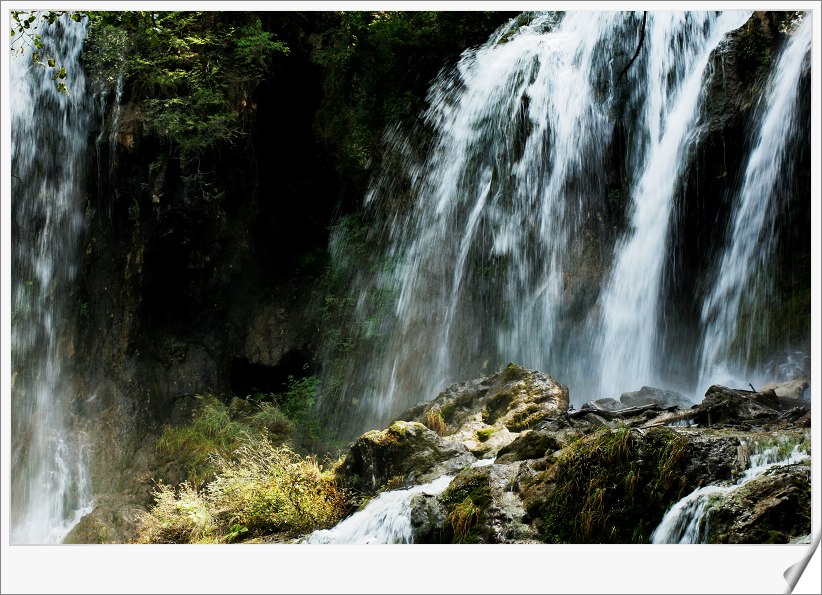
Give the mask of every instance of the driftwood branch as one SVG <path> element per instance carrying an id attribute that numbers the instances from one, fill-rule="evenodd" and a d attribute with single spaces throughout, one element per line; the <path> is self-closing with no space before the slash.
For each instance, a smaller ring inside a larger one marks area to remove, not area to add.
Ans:
<path id="1" fill-rule="evenodd" d="M 568 413 L 568 417 L 580 417 L 585 415 L 591 413 L 610 419 L 617 418 L 630 417 L 632 416 L 650 409 L 660 409 L 657 404 L 653 403 L 649 404 L 625 408 L 614 411 L 605 410 L 583 409 L 578 410 Z"/>
<path id="2" fill-rule="evenodd" d="M 618 77 L 618 79 L 621 79 L 637 58 L 641 50 L 642 46 L 644 42 L 645 35 L 645 31 L 647 19 L 647 11 L 643 11 L 643 16 L 640 33 L 640 38 L 635 52 L 633 56 L 626 66 L 623 68 Z"/>

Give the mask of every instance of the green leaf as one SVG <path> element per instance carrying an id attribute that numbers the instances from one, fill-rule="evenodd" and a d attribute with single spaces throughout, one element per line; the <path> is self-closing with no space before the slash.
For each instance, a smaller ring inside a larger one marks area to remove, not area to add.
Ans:
<path id="1" fill-rule="evenodd" d="M 81 19 L 80 13 L 73 13 L 72 12 L 71 17 L 75 22 L 79 22 Z"/>
<path id="2" fill-rule="evenodd" d="M 11 29 L 10 33 L 12 37 L 16 34 L 15 30 L 13 29 Z"/>
<path id="3" fill-rule="evenodd" d="M 52 58 L 48 60 L 48 66 L 51 67 L 55 67 L 55 63 L 56 65 L 55 59 Z"/>
<path id="4" fill-rule="evenodd" d="M 69 96 L 69 93 L 65 83 L 61 82 L 57 82 L 57 91 L 60 92 L 64 93 Z"/>
<path id="5" fill-rule="evenodd" d="M 60 79 L 64 79 L 66 76 L 66 72 L 65 67 L 61 67 L 57 75 Z"/>

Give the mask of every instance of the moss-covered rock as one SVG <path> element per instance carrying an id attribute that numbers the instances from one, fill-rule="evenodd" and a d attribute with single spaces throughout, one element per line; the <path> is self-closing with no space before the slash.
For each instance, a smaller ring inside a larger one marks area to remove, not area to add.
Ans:
<path id="1" fill-rule="evenodd" d="M 486 509 L 491 505 L 492 499 L 491 492 L 490 467 L 481 467 L 469 468 L 458 474 L 446 490 L 438 497 L 446 514 L 443 538 L 448 542 L 455 543 L 488 543 L 491 537 L 486 518 Z"/>
<path id="2" fill-rule="evenodd" d="M 518 434 L 534 427 L 541 422 L 559 417 L 568 410 L 568 389 L 547 374 L 511 363 L 496 374 L 452 386 L 438 396 L 432 402 L 418 405 L 404 412 L 399 419 L 419 421 L 435 429 L 441 434 L 451 440 L 463 443 L 471 452 L 480 457 L 490 457 L 515 440 Z"/>
<path id="3" fill-rule="evenodd" d="M 63 543 L 72 544 L 106 544 L 131 542 L 137 537 L 141 519 L 146 513 L 145 509 L 132 503 L 110 501 L 98 505 L 75 525 L 65 538 Z"/>
<path id="4" fill-rule="evenodd" d="M 495 463 L 501 464 L 530 459 L 540 459 L 562 448 L 562 444 L 553 433 L 536 430 L 532 430 L 528 432 L 522 433 L 511 443 L 500 450 Z"/>
<path id="5" fill-rule="evenodd" d="M 788 543 L 811 532 L 811 502 L 810 467 L 807 463 L 773 468 L 730 493 L 719 505 L 710 511 L 708 539 L 710 543 L 740 544 L 745 543 Z"/>
<path id="6" fill-rule="evenodd" d="M 684 472 L 687 440 L 669 428 L 656 428 L 643 433 L 627 428 L 610 429 L 604 428 L 564 448 L 549 469 L 521 478 L 520 483 L 526 510 L 544 541 L 559 543 L 645 543 L 667 507 L 681 497 L 687 488 Z"/>
<path id="7" fill-rule="evenodd" d="M 365 433 L 354 443 L 338 471 L 352 487 L 366 494 L 373 494 L 384 488 L 394 488 L 426 482 L 471 464 L 475 459 L 462 444 L 445 440 L 419 422 L 396 421 L 385 430 L 376 430 Z"/>

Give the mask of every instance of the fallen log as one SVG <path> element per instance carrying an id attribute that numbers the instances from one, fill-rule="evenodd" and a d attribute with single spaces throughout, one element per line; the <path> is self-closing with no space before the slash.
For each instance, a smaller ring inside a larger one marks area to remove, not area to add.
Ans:
<path id="1" fill-rule="evenodd" d="M 566 413 L 571 418 L 581 417 L 590 413 L 598 415 L 609 419 L 631 417 L 638 414 L 652 409 L 660 411 L 661 410 L 658 404 L 652 403 L 651 404 L 629 407 L 622 409 L 612 411 L 603 409 L 590 409 L 586 408 Z"/>

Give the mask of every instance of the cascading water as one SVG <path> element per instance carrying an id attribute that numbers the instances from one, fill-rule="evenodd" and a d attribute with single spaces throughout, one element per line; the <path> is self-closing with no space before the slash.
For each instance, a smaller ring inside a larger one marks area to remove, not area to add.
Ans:
<path id="1" fill-rule="evenodd" d="M 742 25 L 749 13 L 731 12 L 717 18 L 712 15 L 691 13 L 685 17 L 671 13 L 653 13 L 649 19 L 648 52 L 654 58 L 647 61 L 643 87 L 647 93 L 642 121 L 646 127 L 642 159 L 636 172 L 637 180 L 633 188 L 629 231 L 616 248 L 616 260 L 601 300 L 600 331 L 596 331 L 600 355 L 600 381 L 598 393 L 629 388 L 638 379 L 658 387 L 662 380 L 658 376 L 659 335 L 662 327 L 658 323 L 661 279 L 666 258 L 673 199 L 685 161 L 684 156 L 689 144 L 694 140 L 701 96 L 711 53 L 727 33 Z"/>
<path id="2" fill-rule="evenodd" d="M 646 14 L 581 12 L 526 14 L 497 31 L 483 47 L 466 51 L 454 70 L 442 74 L 429 90 L 428 107 L 415 130 L 395 129 L 386 134 L 387 156 L 365 199 L 375 258 L 352 273 L 350 337 L 342 343 L 344 356 L 326 357 L 324 407 L 337 424 L 353 432 L 386 423 L 405 408 L 433 397 L 450 384 L 498 370 L 509 361 L 550 373 L 569 387 L 572 403 L 639 389 L 644 384 L 679 390 L 698 402 L 699 350 L 698 305 L 687 304 L 688 317 L 666 312 L 665 281 L 678 274 L 671 251 L 678 231 L 672 222 L 675 202 L 682 197 L 689 160 L 707 130 L 705 94 L 715 76 L 713 57 L 729 34 L 747 21 L 751 12 L 654 12 Z M 331 239 L 331 253 L 342 269 L 350 265 L 352 248 L 343 225 Z M 686 332 L 691 343 L 677 340 Z"/>
<path id="3" fill-rule="evenodd" d="M 812 37 L 811 16 L 805 15 L 801 24 L 787 42 L 772 73 L 766 93 L 753 122 L 757 135 L 748 159 L 741 188 L 735 201 L 733 219 L 729 222 L 728 243 L 717 264 L 710 294 L 706 297 L 702 310 L 704 333 L 701 357 L 701 387 L 716 383 L 730 385 L 737 381 L 742 371 L 750 373 L 749 368 L 755 335 L 761 332 L 759 323 L 740 326 L 741 316 L 747 308 L 750 320 L 766 321 L 768 304 L 760 297 L 757 303 L 746 303 L 746 298 L 768 295 L 772 280 L 768 277 L 768 266 L 772 257 L 776 240 L 779 193 L 784 177 L 792 175 L 787 148 L 798 132 L 797 104 L 799 97 L 800 78 L 808 66 Z M 733 350 L 727 348 L 736 341 L 740 348 Z"/>
<path id="4" fill-rule="evenodd" d="M 363 508 L 342 521 L 333 528 L 315 531 L 301 542 L 310 544 L 396 544 L 413 542 L 412 509 L 412 502 L 415 496 L 422 494 L 433 496 L 439 495 L 448 487 L 453 479 L 452 475 L 444 475 L 428 483 L 414 486 L 406 489 L 386 491 L 381 493 Z M 494 464 L 495 458 L 476 460 L 471 466 L 476 468 Z"/>
<path id="5" fill-rule="evenodd" d="M 411 517 L 411 499 L 419 494 L 437 495 L 447 488 L 453 477 L 445 475 L 429 483 L 402 490 L 387 491 L 380 494 L 362 509 L 344 520 L 331 529 L 314 531 L 302 543 L 315 544 L 390 544 L 413 543 L 413 535 Z"/>
<path id="6" fill-rule="evenodd" d="M 809 459 L 808 445 L 809 435 L 801 443 L 792 445 L 786 441 L 759 449 L 750 456 L 750 466 L 736 483 L 729 485 L 709 485 L 698 488 L 680 500 L 667 512 L 651 536 L 652 543 L 662 544 L 667 543 L 706 543 L 709 537 L 710 525 L 710 511 L 724 498 L 747 483 L 761 476 L 774 467 L 799 463 Z M 786 444 L 793 447 L 786 453 Z"/>
<path id="7" fill-rule="evenodd" d="M 58 93 L 52 78 L 54 70 L 32 63 L 31 50 L 12 58 L 10 73 L 13 241 L 12 300 L 12 434 L 10 539 L 12 543 L 59 543 L 81 516 L 89 511 L 92 502 L 86 464 L 87 446 L 82 433 L 71 428 L 72 387 L 67 372 L 74 352 L 72 316 L 68 306 L 78 262 L 78 244 L 83 226 L 82 202 L 85 153 L 91 114 L 80 57 L 86 27 L 65 17 L 40 34 L 70 77 L 70 95 Z"/>

